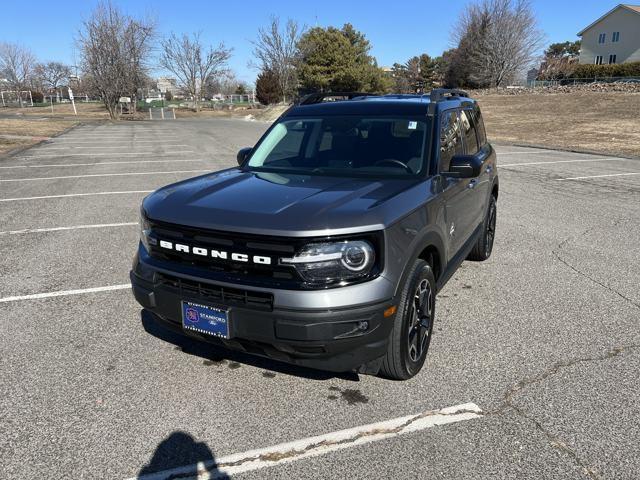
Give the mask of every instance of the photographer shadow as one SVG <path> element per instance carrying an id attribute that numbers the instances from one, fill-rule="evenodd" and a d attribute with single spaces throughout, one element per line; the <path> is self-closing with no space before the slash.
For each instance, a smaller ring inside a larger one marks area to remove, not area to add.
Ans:
<path id="1" fill-rule="evenodd" d="M 196 476 L 204 470 L 208 472 L 211 479 L 229 480 L 229 476 L 219 469 L 212 451 L 205 443 L 196 441 L 190 434 L 182 431 L 175 431 L 158 445 L 150 461 L 139 470 L 137 478 L 141 480 L 159 478 L 190 478 Z"/>

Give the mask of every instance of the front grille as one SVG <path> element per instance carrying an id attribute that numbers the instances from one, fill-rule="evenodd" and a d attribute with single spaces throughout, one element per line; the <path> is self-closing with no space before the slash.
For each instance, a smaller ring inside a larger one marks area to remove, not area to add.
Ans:
<path id="1" fill-rule="evenodd" d="M 226 287 L 195 281 L 185 279 L 169 275 L 156 273 L 156 282 L 163 286 L 176 290 L 182 296 L 192 296 L 206 301 L 219 302 L 224 305 L 235 306 L 244 306 L 269 311 L 273 311 L 273 295 L 269 293 L 260 292 L 242 289 Z"/>
<path id="2" fill-rule="evenodd" d="M 150 220 L 151 237 L 198 247 L 245 254 L 252 258 L 256 256 L 271 258 L 271 264 L 267 265 L 250 262 L 245 263 L 202 256 L 162 248 L 158 245 L 151 245 L 149 252 L 152 257 L 190 267 L 196 267 L 205 271 L 207 278 L 218 281 L 284 289 L 299 288 L 301 280 L 295 269 L 287 265 L 279 265 L 279 257 L 292 257 L 299 245 L 301 240 L 237 233 L 203 230 L 191 227 L 167 224 Z"/>

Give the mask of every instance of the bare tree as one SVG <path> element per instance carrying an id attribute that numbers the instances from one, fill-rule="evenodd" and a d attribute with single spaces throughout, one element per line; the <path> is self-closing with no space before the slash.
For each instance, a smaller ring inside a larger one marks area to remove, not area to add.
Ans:
<path id="1" fill-rule="evenodd" d="M 282 100 L 286 101 L 287 95 L 293 95 L 297 81 L 296 72 L 296 65 L 298 57 L 298 42 L 305 29 L 290 18 L 281 30 L 279 17 L 273 16 L 268 27 L 259 29 L 257 39 L 253 41 L 254 49 L 253 53 L 258 63 L 258 67 L 263 71 L 271 71 L 276 75 L 281 92 Z"/>
<path id="2" fill-rule="evenodd" d="M 124 47 L 129 56 L 130 66 L 128 73 L 128 86 L 130 90 L 128 96 L 135 99 L 139 89 L 143 89 L 150 83 L 149 70 L 149 57 L 152 49 L 152 45 L 155 35 L 155 22 L 149 19 L 141 20 L 129 19 L 123 37 Z M 135 112 L 137 103 L 134 99 L 133 106 Z"/>
<path id="3" fill-rule="evenodd" d="M 200 108 L 200 100 L 203 96 L 208 84 L 214 79 L 227 71 L 227 62 L 231 55 L 231 49 L 225 47 L 224 43 L 220 43 L 216 48 L 203 46 L 199 33 L 195 33 L 190 36 L 186 34 L 179 37 L 172 33 L 170 37 L 162 40 L 161 47 L 160 66 L 176 75 L 179 85 L 185 93 L 193 98 L 196 110 Z"/>
<path id="4" fill-rule="evenodd" d="M 206 85 L 206 96 L 213 96 L 218 94 L 227 95 L 234 94 L 239 86 L 243 83 L 236 75 L 233 71 L 229 70 L 217 76 L 210 78 Z"/>
<path id="5" fill-rule="evenodd" d="M 43 87 L 44 88 L 52 90 L 56 90 L 67 83 L 71 75 L 71 71 L 70 67 L 60 62 L 50 61 L 50 62 L 38 64 L 35 68 L 35 75 Z"/>
<path id="6" fill-rule="evenodd" d="M 7 43 L 0 43 L 0 71 L 5 75 L 9 85 L 12 89 L 16 90 L 20 106 L 23 107 L 21 92 L 29 88 L 36 61 L 33 53 L 27 48 L 17 44 Z"/>
<path id="7" fill-rule="evenodd" d="M 480 4 L 470 4 L 462 14 L 454 30 L 454 36 L 469 68 L 469 80 L 481 86 L 499 87 L 510 81 L 531 66 L 543 42 L 544 36 L 538 28 L 536 19 L 529 0 L 483 0 Z"/>
<path id="8" fill-rule="evenodd" d="M 129 96 L 135 101 L 137 89 L 143 87 L 148 69 L 147 60 L 152 47 L 155 26 L 154 21 L 135 19 L 124 14 L 109 2 L 99 3 L 89 19 L 84 22 L 79 38 L 79 42 L 82 58 L 82 67 L 86 78 L 95 92 L 100 96 L 112 119 L 119 118 L 119 113 L 117 108 L 120 97 Z"/>

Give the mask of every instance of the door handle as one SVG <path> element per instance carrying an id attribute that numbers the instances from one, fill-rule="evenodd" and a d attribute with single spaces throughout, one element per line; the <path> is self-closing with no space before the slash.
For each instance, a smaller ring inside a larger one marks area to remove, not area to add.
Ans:
<path id="1" fill-rule="evenodd" d="M 471 180 L 470 180 L 468 184 L 468 188 L 473 189 L 477 184 L 477 180 L 473 179 Z"/>
<path id="2" fill-rule="evenodd" d="M 485 173 L 491 173 L 493 169 L 493 168 L 490 164 L 489 166 L 487 166 L 485 171 L 487 172 Z"/>

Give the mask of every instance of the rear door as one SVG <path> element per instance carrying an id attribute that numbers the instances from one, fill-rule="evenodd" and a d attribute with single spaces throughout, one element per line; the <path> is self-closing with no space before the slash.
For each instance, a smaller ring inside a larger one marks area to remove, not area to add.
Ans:
<path id="1" fill-rule="evenodd" d="M 463 108 L 460 113 L 465 149 L 465 154 L 475 156 L 482 164 L 480 175 L 474 179 L 470 180 L 469 187 L 472 192 L 473 200 L 468 206 L 472 210 L 469 221 L 471 222 L 471 233 L 484 219 L 486 207 L 491 181 L 492 164 L 490 159 L 491 149 L 487 144 L 482 125 L 482 135 L 478 127 L 479 115 L 479 111 L 477 107 Z"/>

